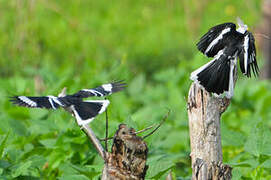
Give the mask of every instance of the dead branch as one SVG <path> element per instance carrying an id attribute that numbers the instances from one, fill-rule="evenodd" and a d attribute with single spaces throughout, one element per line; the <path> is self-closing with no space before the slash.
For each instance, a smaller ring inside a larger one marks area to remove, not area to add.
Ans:
<path id="1" fill-rule="evenodd" d="M 153 128 L 155 125 L 152 125 L 144 129 L 138 131 L 133 134 L 139 134 Z"/>
<path id="2" fill-rule="evenodd" d="M 168 112 L 164 117 L 162 121 L 160 123 L 153 131 L 148 134 L 144 136 L 143 135 L 143 139 L 144 139 L 153 134 L 156 130 L 160 128 L 160 127 L 165 121 L 168 117 L 170 113 L 170 110 L 168 110 Z"/>
<path id="3" fill-rule="evenodd" d="M 93 144 L 97 151 L 104 161 L 106 161 L 107 155 L 106 157 L 106 152 L 103 148 L 100 142 L 97 138 L 92 130 L 88 125 L 87 123 L 86 125 L 82 125 L 81 128 L 84 132 L 89 138 L 90 140 Z"/>

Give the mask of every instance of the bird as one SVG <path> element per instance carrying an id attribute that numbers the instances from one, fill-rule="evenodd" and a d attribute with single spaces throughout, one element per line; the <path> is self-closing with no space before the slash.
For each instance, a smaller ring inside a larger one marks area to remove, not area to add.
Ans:
<path id="1" fill-rule="evenodd" d="M 197 49 L 207 57 L 212 57 L 213 59 L 207 63 L 191 73 L 190 79 L 199 84 L 206 90 L 211 93 L 217 96 L 222 97 L 224 94 L 230 100 L 234 94 L 234 72 L 237 67 L 237 58 L 239 58 L 239 62 L 241 71 L 245 76 L 250 77 L 253 71 L 254 76 L 257 77 L 259 73 L 258 65 L 256 59 L 256 55 L 255 40 L 253 34 L 248 30 L 248 26 L 244 24 L 240 18 L 237 18 L 237 23 L 239 27 L 236 30 L 236 25 L 231 22 L 220 24 L 210 28 L 208 32 L 202 36 L 197 44 Z"/>
<path id="2" fill-rule="evenodd" d="M 14 96 L 10 97 L 10 101 L 15 105 L 22 106 L 30 108 L 40 108 L 53 109 L 57 109 L 61 107 L 72 114 L 76 119 L 79 126 L 85 125 L 90 123 L 96 116 L 104 112 L 107 108 L 110 103 L 110 101 L 106 99 L 104 100 L 87 100 L 83 101 L 83 98 L 86 98 L 94 96 L 101 97 L 107 96 L 111 94 L 122 90 L 126 87 L 126 83 L 122 81 L 115 81 L 115 82 L 104 84 L 95 88 L 89 89 L 83 89 L 71 95 L 65 95 L 65 92 L 60 93 L 58 96 L 54 96 L 50 95 L 46 96 Z M 64 91 L 66 90 L 64 87 Z"/>

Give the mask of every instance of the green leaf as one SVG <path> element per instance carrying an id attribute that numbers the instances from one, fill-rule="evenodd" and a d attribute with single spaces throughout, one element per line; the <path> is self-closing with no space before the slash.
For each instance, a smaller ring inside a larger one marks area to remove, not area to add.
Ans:
<path id="1" fill-rule="evenodd" d="M 8 158 L 14 163 L 18 163 L 18 161 L 23 154 L 24 153 L 20 150 L 13 148 L 8 148 L 7 151 Z"/>
<path id="2" fill-rule="evenodd" d="M 271 169 L 271 159 L 266 160 L 263 164 L 262 162 L 261 166 L 262 167 L 266 168 Z"/>
<path id="3" fill-rule="evenodd" d="M 42 144 L 47 148 L 55 148 L 56 140 L 57 139 L 47 139 L 43 140 L 40 140 L 41 145 Z"/>
<path id="4" fill-rule="evenodd" d="M 3 168 L 4 169 L 9 167 L 10 165 L 10 163 L 9 162 L 4 160 L 0 160 L 0 168 Z"/>
<path id="5" fill-rule="evenodd" d="M 243 146 L 245 142 L 245 136 L 238 132 L 230 130 L 230 129 L 225 126 L 227 125 L 222 124 L 221 128 L 222 134 L 221 132 L 222 136 L 222 140 L 223 146 Z"/>
<path id="6" fill-rule="evenodd" d="M 247 159 L 249 160 L 244 160 L 240 162 L 234 163 L 230 163 L 231 166 L 236 167 L 247 167 L 256 168 L 259 164 L 259 162 L 255 159 Z"/>
<path id="7" fill-rule="evenodd" d="M 168 171 L 168 170 L 174 166 L 174 164 L 171 160 L 167 159 L 167 156 L 161 155 L 153 157 L 152 156 L 149 160 L 148 158 L 148 165 L 149 167 L 147 171 L 147 178 L 153 178 L 158 179 Z"/>
<path id="8" fill-rule="evenodd" d="M 17 135 L 22 136 L 26 136 L 27 134 L 27 130 L 25 125 L 24 124 L 21 120 L 10 119 L 9 124 L 10 122 L 10 127 L 12 127 L 13 133 L 14 131 Z"/>
<path id="9" fill-rule="evenodd" d="M 92 178 L 97 175 L 100 174 L 101 174 L 101 173 L 103 166 L 104 165 L 88 165 L 86 166 L 78 165 L 71 164 L 69 165 L 81 174 L 83 174 L 87 176 L 87 177 L 91 177 Z"/>
<path id="10" fill-rule="evenodd" d="M 12 177 L 17 177 L 21 175 L 26 175 L 26 173 L 27 175 L 28 167 L 29 169 L 32 163 L 31 161 L 28 161 L 24 163 L 21 163 L 18 165 L 13 166 L 12 169 L 12 173 L 11 171 Z"/>
<path id="11" fill-rule="evenodd" d="M 46 160 L 44 156 L 38 155 L 32 155 L 32 157 L 31 155 L 29 159 L 28 157 L 28 161 L 31 161 L 32 162 L 31 166 L 34 167 L 42 168 L 42 167 L 46 162 Z"/>
<path id="12" fill-rule="evenodd" d="M 0 157 L 3 158 L 4 152 L 4 150 L 6 146 L 6 144 L 10 131 L 6 134 L 6 135 L 2 141 L 0 145 Z"/>
<path id="13" fill-rule="evenodd" d="M 88 180 L 90 179 L 83 175 L 64 175 L 59 178 L 57 179 L 60 180 Z"/>
<path id="14" fill-rule="evenodd" d="M 267 126 L 262 122 L 260 122 L 253 128 L 252 128 L 251 132 L 245 144 L 245 150 L 250 153 L 258 157 L 261 155 L 271 155 L 271 133 Z"/>
<path id="15" fill-rule="evenodd" d="M 232 173 L 232 180 L 240 180 L 242 176 L 242 174 L 240 168 L 233 168 Z"/>

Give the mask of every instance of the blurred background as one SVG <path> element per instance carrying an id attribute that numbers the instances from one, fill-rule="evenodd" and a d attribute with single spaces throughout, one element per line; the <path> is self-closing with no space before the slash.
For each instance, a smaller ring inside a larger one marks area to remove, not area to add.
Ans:
<path id="1" fill-rule="evenodd" d="M 39 96 L 44 95 L 57 95 L 65 86 L 70 94 L 84 88 L 91 88 L 115 80 L 124 80 L 129 84 L 125 91 L 110 96 L 111 103 L 109 107 L 109 133 L 112 137 L 121 122 L 139 130 L 160 122 L 169 108 L 172 112 L 163 126 L 154 134 L 146 139 L 149 149 L 147 179 L 163 179 L 171 171 L 174 179 L 191 179 L 191 171 L 188 120 L 186 108 L 187 93 L 191 84 L 190 73 L 210 60 L 197 51 L 196 44 L 201 36 L 213 26 L 225 22 L 235 22 L 238 15 L 255 35 L 257 48 L 257 60 L 262 72 L 261 78 L 247 78 L 240 74 L 235 89 L 235 94 L 230 106 L 223 115 L 221 120 L 224 162 L 233 167 L 233 179 L 271 179 L 271 135 L 270 131 L 271 123 L 271 84 L 269 79 L 270 43 L 270 0 L 224 0 L 190 0 L 148 0 L 107 1 L 61 0 L 0 0 L 0 159 L 0 179 L 84 179 L 98 179 L 103 166 L 103 162 L 85 135 L 76 124 L 71 115 L 61 109 L 57 110 L 30 109 L 13 106 L 8 100 L 8 96 L 17 95 Z M 90 124 L 98 137 L 103 138 L 105 133 L 105 113 Z"/>

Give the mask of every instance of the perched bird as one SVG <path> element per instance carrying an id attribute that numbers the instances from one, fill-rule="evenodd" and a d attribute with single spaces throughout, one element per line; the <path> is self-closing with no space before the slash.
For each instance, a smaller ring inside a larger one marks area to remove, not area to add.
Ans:
<path id="1" fill-rule="evenodd" d="M 251 77 L 251 69 L 253 72 L 254 76 L 258 76 L 259 70 L 256 59 L 256 54 L 255 41 L 252 33 L 248 31 L 248 27 L 238 18 L 237 20 L 239 28 L 237 30 L 235 24 L 231 23 L 226 23 L 215 26 L 210 29 L 206 34 L 202 36 L 197 44 L 198 50 L 208 57 L 213 57 L 213 60 L 212 60 L 198 69 L 191 73 L 190 79 L 198 83 L 204 87 L 207 91 L 215 94 L 216 95 L 222 95 L 225 93 L 226 97 L 230 99 L 233 95 L 234 85 L 234 69 L 237 68 L 237 58 L 239 58 L 241 71 L 246 77 Z"/>
<path id="2" fill-rule="evenodd" d="M 115 82 L 101 85 L 101 86 L 91 89 L 83 89 L 72 95 L 68 95 L 60 94 L 58 97 L 49 95 L 49 96 L 34 97 L 28 96 L 15 96 L 11 97 L 10 101 L 16 105 L 23 106 L 31 108 L 39 108 L 56 109 L 60 107 L 64 108 L 66 110 L 76 117 L 78 125 L 84 125 L 89 123 L 99 114 L 103 113 L 106 109 L 109 104 L 109 100 L 88 100 L 84 101 L 81 99 L 93 96 L 103 97 L 122 90 L 125 88 L 126 84 L 121 81 L 117 81 Z"/>

